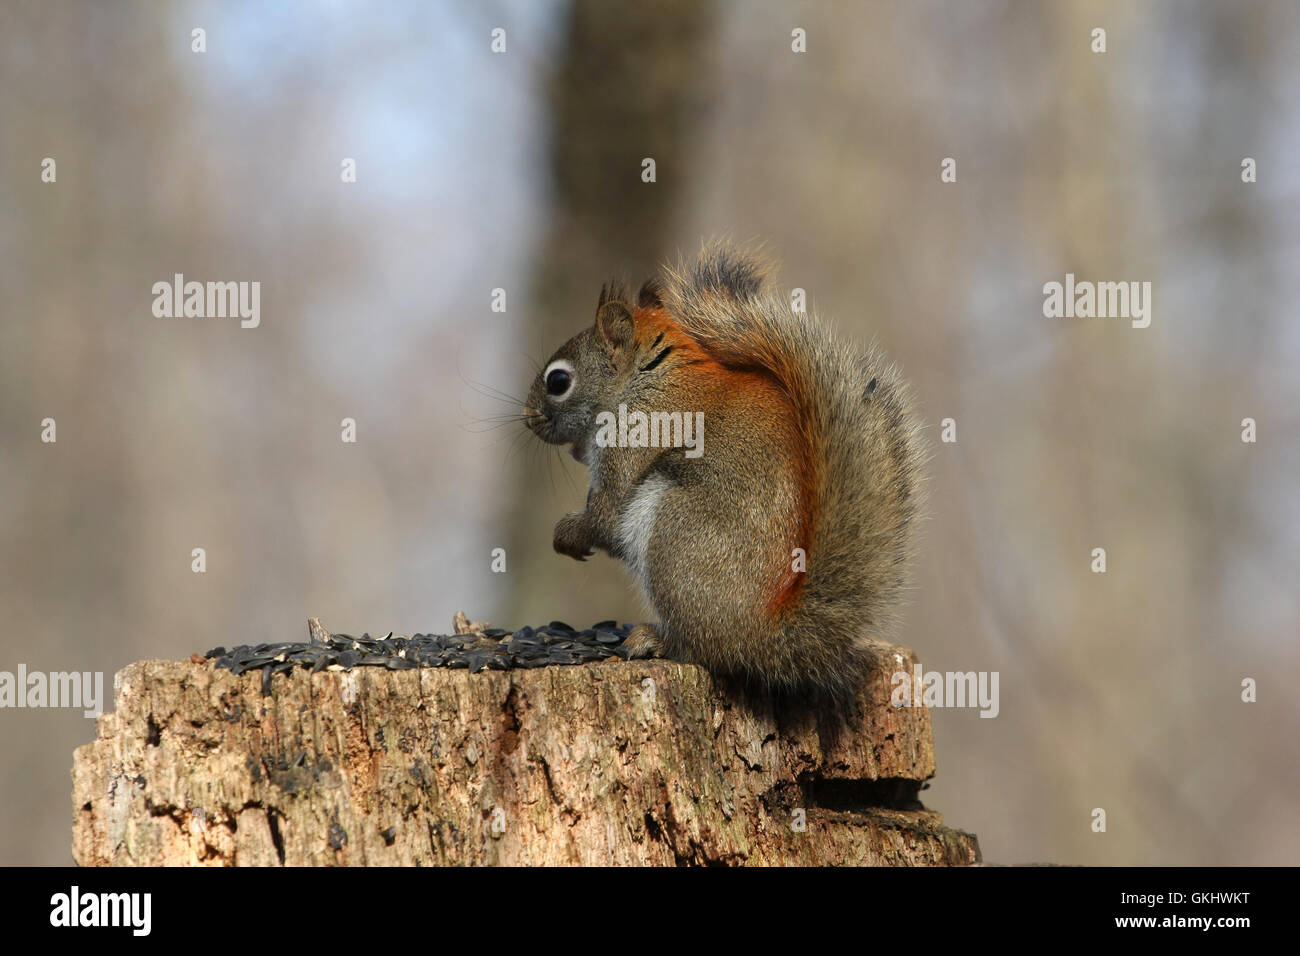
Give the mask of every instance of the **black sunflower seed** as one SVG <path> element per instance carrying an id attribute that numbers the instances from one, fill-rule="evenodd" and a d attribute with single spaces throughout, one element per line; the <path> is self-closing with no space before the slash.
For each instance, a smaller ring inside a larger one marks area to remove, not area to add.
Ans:
<path id="1" fill-rule="evenodd" d="M 270 694 L 269 674 L 286 673 L 299 666 L 316 673 L 330 667 L 346 670 L 363 666 L 405 671 L 422 667 L 466 668 L 475 673 L 487 670 L 529 669 L 546 666 L 565 666 L 609 660 L 612 656 L 628 660 L 629 655 L 623 645 L 631 626 L 608 620 L 578 631 L 561 620 L 537 627 L 525 626 L 512 632 L 503 628 L 491 628 L 477 634 L 441 635 L 421 632 L 409 637 L 389 633 L 379 639 L 367 633 L 357 638 L 342 633 L 330 635 L 327 640 L 298 642 L 270 642 L 214 648 L 205 656 L 215 667 L 228 670 L 234 675 L 261 669 L 264 693 Z"/>

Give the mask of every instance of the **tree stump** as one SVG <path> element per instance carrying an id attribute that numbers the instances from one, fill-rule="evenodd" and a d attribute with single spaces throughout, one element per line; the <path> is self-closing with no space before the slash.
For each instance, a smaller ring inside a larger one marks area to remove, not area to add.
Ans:
<path id="1" fill-rule="evenodd" d="M 266 697 L 260 672 L 236 676 L 205 661 L 133 663 L 116 676 L 116 710 L 99 717 L 97 740 L 75 751 L 73 855 L 80 865 L 814 864 L 965 865 L 981 860 L 975 836 L 948 828 L 916 798 L 935 768 L 929 711 L 890 706 L 890 674 L 914 667 L 911 650 L 880 644 L 873 673 L 858 702 L 842 711 L 776 708 L 770 699 L 722 689 L 699 667 L 661 660 L 601 663 L 503 671 L 357 669 L 277 675 Z"/>

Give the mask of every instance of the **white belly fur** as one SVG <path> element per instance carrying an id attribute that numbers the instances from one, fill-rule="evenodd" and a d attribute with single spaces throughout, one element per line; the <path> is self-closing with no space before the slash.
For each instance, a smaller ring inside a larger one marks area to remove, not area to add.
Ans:
<path id="1" fill-rule="evenodd" d="M 631 494 L 619 520 L 616 536 L 622 555 L 632 572 L 648 593 L 649 589 L 648 572 L 648 552 L 655 519 L 662 497 L 670 485 L 669 479 L 661 475 L 654 475 L 645 479 Z"/>

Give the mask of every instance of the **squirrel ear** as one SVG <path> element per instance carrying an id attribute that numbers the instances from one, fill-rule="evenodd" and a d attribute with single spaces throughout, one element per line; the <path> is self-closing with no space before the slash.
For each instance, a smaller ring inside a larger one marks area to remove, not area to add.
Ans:
<path id="1" fill-rule="evenodd" d="M 622 301 L 626 301 L 628 297 L 627 289 L 623 282 L 616 280 L 602 285 L 600 294 L 597 305 L 597 312 L 609 302 Z"/>
<path id="2" fill-rule="evenodd" d="M 638 294 L 638 308 L 662 308 L 662 291 L 659 279 L 651 276 L 642 286 Z"/>
<path id="3" fill-rule="evenodd" d="M 631 313 L 625 304 L 619 301 L 612 301 L 604 304 L 598 311 L 595 324 L 598 336 L 604 344 L 612 350 L 630 346 L 634 337 L 634 321 Z"/>

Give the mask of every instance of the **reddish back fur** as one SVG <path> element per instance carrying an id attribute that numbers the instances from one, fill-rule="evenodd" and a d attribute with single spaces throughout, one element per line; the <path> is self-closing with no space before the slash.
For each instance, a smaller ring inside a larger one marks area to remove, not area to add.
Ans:
<path id="1" fill-rule="evenodd" d="M 761 418 L 776 428 L 783 421 L 789 423 L 789 431 L 796 443 L 791 452 L 797 500 L 796 522 L 787 540 L 774 542 L 775 565 L 784 569 L 776 578 L 766 610 L 774 618 L 779 618 L 796 605 L 802 595 L 807 575 L 792 569 L 794 547 L 802 548 L 808 561 L 813 553 L 815 532 L 815 500 L 819 477 L 816 471 L 820 457 L 812 454 L 808 431 L 800 419 L 800 409 L 773 372 L 757 363 L 749 365 L 724 364 L 715 358 L 673 319 L 665 308 L 654 306 L 637 308 L 634 314 L 636 347 L 639 354 L 662 335 L 659 347 L 672 346 L 677 353 L 689 356 L 691 381 L 698 393 L 705 411 L 744 394 L 748 408 L 759 410 Z"/>

